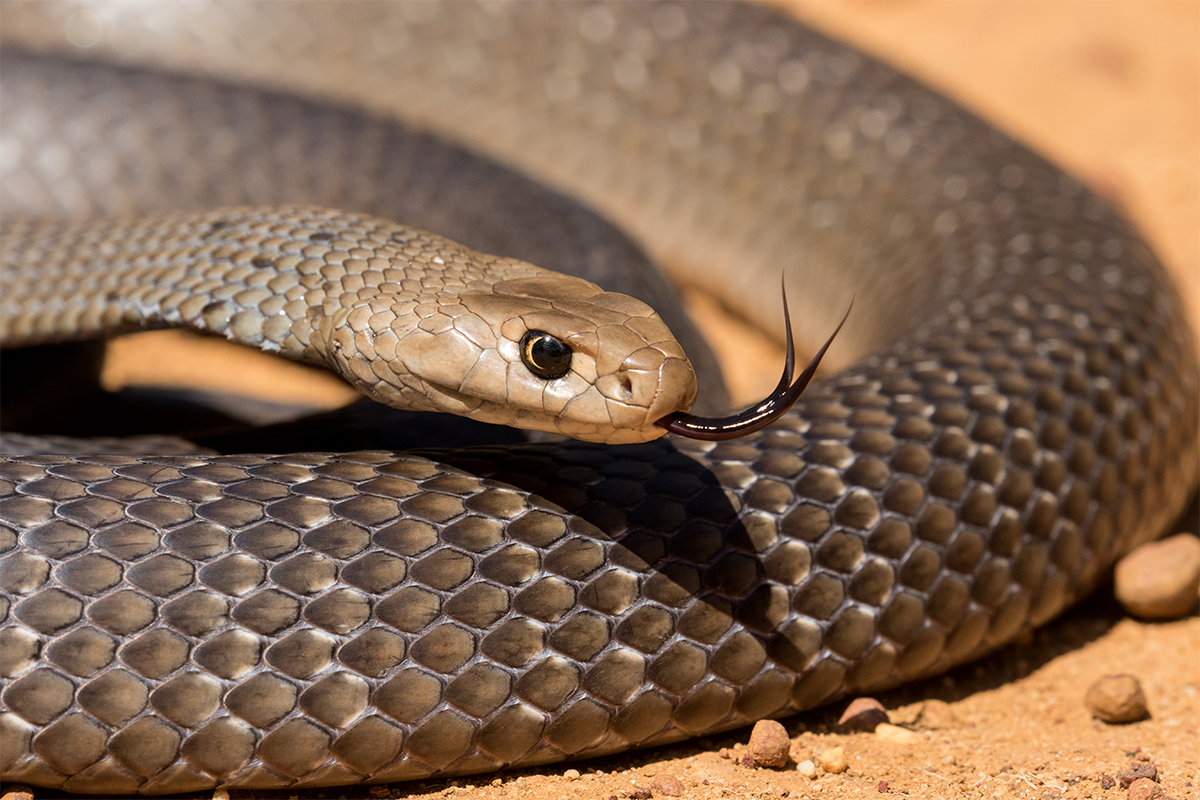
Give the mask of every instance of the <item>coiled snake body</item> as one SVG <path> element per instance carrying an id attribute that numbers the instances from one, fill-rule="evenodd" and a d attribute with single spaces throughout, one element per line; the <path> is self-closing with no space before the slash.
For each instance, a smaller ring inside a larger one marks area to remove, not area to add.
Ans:
<path id="1" fill-rule="evenodd" d="M 219 786 L 278 787 L 411 779 L 590 756 L 717 731 L 939 672 L 1003 644 L 1086 594 L 1119 555 L 1162 531 L 1197 479 L 1198 364 L 1179 299 L 1144 242 L 1100 199 L 1017 144 L 892 70 L 759 7 L 718 4 L 287 5 L 172 6 L 176 20 L 99 18 L 114 53 L 342 99 L 449 134 L 596 203 L 666 261 L 692 265 L 699 281 L 757 317 L 775 301 L 779 269 L 804 270 L 808 334 L 826 333 L 855 292 L 854 365 L 813 386 L 787 418 L 761 433 L 721 445 L 672 439 L 620 446 L 574 442 L 440 452 L 201 456 L 7 456 L 0 466 L 2 776 L 77 791 L 160 793 Z M 186 304 L 213 330 L 248 330 L 276 349 L 306 355 L 292 335 L 253 316 L 277 289 L 250 245 L 303 258 L 396 245 L 454 262 L 441 241 L 359 215 L 291 208 L 158 217 L 132 228 L 66 227 L 68 247 L 23 221 L 6 232 L 85 284 L 119 241 L 174 258 L 189 248 L 236 284 Z M 294 202 L 341 191 L 369 211 L 385 192 L 342 171 L 374 147 L 376 127 L 356 122 L 336 129 L 363 134 L 351 147 L 297 138 L 292 161 L 204 185 L 225 204 L 301 189 Z M 96 278 L 101 302 L 36 297 L 5 312 L 5 345 L 131 325 L 138 309 L 183 292 L 166 272 L 133 300 Z M 196 168 L 184 158 L 170 174 L 85 175 L 114 213 L 162 205 L 155 192 Z M 5 5 L 5 35 L 19 41 L 88 24 L 58 5 Z M 228 119 L 192 150 L 237 164 L 241 147 L 256 149 Z M 228 116 L 261 126 L 289 109 L 270 98 Z M 154 120 L 206 116 L 172 99 L 150 107 Z M 371 282 L 367 271 L 323 277 L 356 295 Z M 4 72 L 74 68 L 33 58 Z M 608 313 L 642 314 L 634 301 L 606 301 Z M 211 99 L 250 105 L 249 95 L 215 89 Z M 79 193 L 68 187 L 49 204 L 70 207 Z M 640 391 L 631 383 L 599 390 L 606 397 Z"/>

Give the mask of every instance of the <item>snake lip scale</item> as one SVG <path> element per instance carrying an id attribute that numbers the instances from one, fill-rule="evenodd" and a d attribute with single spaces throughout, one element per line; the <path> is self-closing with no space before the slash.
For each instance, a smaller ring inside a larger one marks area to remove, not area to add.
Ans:
<path id="1" fill-rule="evenodd" d="M 403 380 L 420 368 L 435 382 L 558 412 L 574 401 L 554 387 L 572 382 L 586 399 L 558 415 L 596 439 L 614 422 L 640 431 L 625 444 L 573 441 L 440 449 L 212 454 L 93 450 L 70 438 L 4 437 L 42 450 L 0 459 L 0 777 L 81 793 L 156 794 L 227 787 L 288 789 L 476 773 L 595 756 L 713 733 L 936 674 L 1010 642 L 1091 591 L 1120 555 L 1162 533 L 1196 485 L 1200 462 L 1200 364 L 1181 300 L 1144 240 L 1101 197 L 930 89 L 767 8 L 737 3 L 221 3 L 80 5 L 64 2 L 3 2 L 3 307 L 0 340 L 6 348 L 174 320 L 337 368 L 419 408 L 470 401 Z M 812 383 L 790 411 L 761 431 L 720 443 L 667 436 L 654 421 L 689 404 L 694 383 L 659 410 L 651 374 L 691 375 L 682 347 L 645 303 L 611 288 L 611 280 L 656 281 L 631 242 L 569 200 L 479 158 L 481 152 L 600 209 L 657 258 L 752 319 L 778 319 L 780 264 L 804 290 L 801 337 L 822 341 L 853 294 L 856 314 L 828 355 L 842 370 Z M 530 329 L 573 343 L 570 372 L 555 380 L 508 387 Z M 532 263 L 582 275 L 560 283 Z M 514 406 L 479 403 L 497 421 Z"/>

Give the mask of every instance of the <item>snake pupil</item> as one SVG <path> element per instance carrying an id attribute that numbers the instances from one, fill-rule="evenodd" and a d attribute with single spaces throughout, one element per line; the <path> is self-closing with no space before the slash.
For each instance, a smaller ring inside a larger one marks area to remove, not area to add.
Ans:
<path id="1" fill-rule="evenodd" d="M 524 334 L 520 343 L 522 361 L 532 373 L 543 379 L 552 380 L 564 376 L 570 369 L 572 354 L 571 349 L 561 341 L 546 332 L 530 330 Z"/>

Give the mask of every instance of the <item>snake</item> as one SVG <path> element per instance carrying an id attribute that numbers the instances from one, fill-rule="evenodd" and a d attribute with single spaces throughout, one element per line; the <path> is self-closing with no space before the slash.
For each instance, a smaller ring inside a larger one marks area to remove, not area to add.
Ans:
<path id="1" fill-rule="evenodd" d="M 3 4 L 6 136 L 47 147 L 6 155 L 4 342 L 6 348 L 182 322 L 302 359 L 331 359 L 377 397 L 589 437 L 431 449 L 267 454 L 82 450 L 77 438 L 2 458 L 0 465 L 0 776 L 72 792 L 156 794 L 226 787 L 291 788 L 422 779 L 585 758 L 710 734 L 937 674 L 1009 643 L 1093 590 L 1121 554 L 1161 534 L 1197 483 L 1200 365 L 1181 299 L 1145 241 L 1103 198 L 1017 142 L 923 85 L 766 7 L 741 3 L 245 3 L 136 5 Z M 575 261 L 635 259 L 629 240 L 571 212 L 566 194 L 601 211 L 658 261 L 755 321 L 780 318 L 779 274 L 804 291 L 795 325 L 807 342 L 827 336 L 854 295 L 855 308 L 829 357 L 841 370 L 813 382 L 790 410 L 765 428 L 725 442 L 666 435 L 659 416 L 685 412 L 697 392 L 683 348 L 642 300 L 542 271 Z M 478 152 L 549 184 L 563 223 L 503 183 L 493 255 L 375 215 L 399 183 L 422 209 L 490 192 L 443 184 Z M 37 91 L 84 81 L 60 110 L 17 115 L 12 79 L 25 72 Z M 466 150 L 415 152 L 398 168 L 388 147 L 397 120 Z M 408 317 L 432 384 L 403 382 L 399 319 Z M 116 133 L 72 161 L 91 107 Z M 553 382 L 566 380 L 590 398 L 572 406 Z M 207 210 L 173 194 L 187 186 L 219 207 Z M 535 374 L 534 389 L 506 388 L 523 367 Z M 456 358 L 491 363 L 468 381 Z M 345 211 L 312 196 L 352 198 Z"/>

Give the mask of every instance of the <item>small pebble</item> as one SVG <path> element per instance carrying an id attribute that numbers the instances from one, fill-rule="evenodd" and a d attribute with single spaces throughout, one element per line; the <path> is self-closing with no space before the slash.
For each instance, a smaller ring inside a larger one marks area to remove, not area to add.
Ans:
<path id="1" fill-rule="evenodd" d="M 684 787 L 681 781 L 673 775 L 667 774 L 662 774 L 655 777 L 651 786 L 653 793 L 657 796 L 679 797 L 683 795 L 684 791 Z"/>
<path id="2" fill-rule="evenodd" d="M 1118 779 L 1124 789 L 1129 787 L 1135 782 L 1140 779 L 1146 779 L 1157 782 L 1158 778 L 1157 767 L 1152 764 L 1134 764 L 1131 769 L 1119 773 Z"/>
<path id="3" fill-rule="evenodd" d="M 212 800 L 229 800 L 230 796 L 228 790 L 223 788 L 219 788 L 213 791 Z"/>
<path id="4" fill-rule="evenodd" d="M 812 780 L 817 777 L 817 771 L 815 763 L 810 760 L 801 761 L 797 766 L 797 773 L 801 776 Z"/>
<path id="5" fill-rule="evenodd" d="M 569 781 L 575 781 L 580 779 L 581 773 L 576 769 L 567 769 L 563 774 L 563 778 Z"/>
<path id="6" fill-rule="evenodd" d="M 1184 616 L 1196 607 L 1200 583 L 1200 539 L 1190 534 L 1180 534 L 1144 545 L 1117 563 L 1114 578 L 1116 596 L 1130 614 L 1149 619 L 1174 619 Z"/>
<path id="7" fill-rule="evenodd" d="M 843 748 L 839 746 L 828 749 L 821 753 L 818 759 L 821 767 L 826 773 L 837 774 L 845 771 L 848 766 Z"/>
<path id="8" fill-rule="evenodd" d="M 1155 782 L 1147 778 L 1139 778 L 1130 785 L 1127 794 L 1128 800 L 1152 800 L 1152 798 L 1162 798 L 1164 793 L 1161 787 Z"/>
<path id="9" fill-rule="evenodd" d="M 1115 779 L 1109 775 L 1105 774 L 1101 776 L 1100 783 L 1102 790 L 1108 790 L 1112 788 L 1116 785 Z"/>
<path id="10" fill-rule="evenodd" d="M 650 789 L 640 787 L 636 787 L 626 795 L 631 800 L 650 800 L 653 795 Z"/>
<path id="11" fill-rule="evenodd" d="M 878 725 L 889 722 L 888 715 L 882 704 L 873 698 L 863 697 L 854 700 L 850 703 L 840 718 L 838 723 L 844 730 L 870 732 L 874 731 Z"/>
<path id="12" fill-rule="evenodd" d="M 17 784 L 13 784 L 6 788 L 3 793 L 2 800 L 33 800 L 34 797 L 32 788 L 25 785 Z"/>
<path id="13" fill-rule="evenodd" d="M 743 766 L 781 768 L 787 763 L 790 741 L 786 730 L 779 722 L 772 720 L 762 720 L 754 724 L 745 757 L 743 761 Z"/>
<path id="14" fill-rule="evenodd" d="M 910 730 L 890 724 L 885 723 L 878 725 L 875 729 L 875 734 L 878 739 L 903 745 L 909 745 L 918 743 L 921 739 L 918 734 Z"/>
<path id="15" fill-rule="evenodd" d="M 937 730 L 953 728 L 957 726 L 957 720 L 950 704 L 944 701 L 933 699 L 923 703 L 916 717 L 915 724 L 919 727 L 930 730 Z"/>
<path id="16" fill-rule="evenodd" d="M 1123 674 L 1106 676 L 1096 681 L 1088 688 L 1084 700 L 1086 706 L 1094 717 L 1111 724 L 1132 722 L 1144 718 L 1148 712 L 1146 699 L 1139 682 L 1132 676 Z"/>

